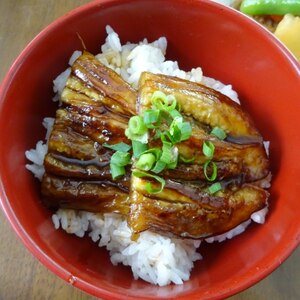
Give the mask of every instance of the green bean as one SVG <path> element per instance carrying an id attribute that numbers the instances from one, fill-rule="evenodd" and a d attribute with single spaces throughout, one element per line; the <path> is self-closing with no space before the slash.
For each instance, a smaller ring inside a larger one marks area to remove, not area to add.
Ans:
<path id="1" fill-rule="evenodd" d="M 242 12 L 249 15 L 284 15 L 288 13 L 295 15 L 300 15 L 300 0 L 243 0 L 240 9 L 241 13 Z"/>

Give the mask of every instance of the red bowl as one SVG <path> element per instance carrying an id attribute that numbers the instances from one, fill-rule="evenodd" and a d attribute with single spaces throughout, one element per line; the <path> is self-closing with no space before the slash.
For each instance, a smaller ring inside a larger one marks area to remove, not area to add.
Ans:
<path id="1" fill-rule="evenodd" d="M 59 276 L 82 290 L 99 297 L 110 299 L 146 299 L 161 298 L 214 299 L 227 297 L 252 285 L 270 273 L 284 261 L 299 244 L 300 236 L 299 200 L 300 186 L 297 181 L 300 175 L 300 163 L 297 158 L 300 146 L 299 123 L 300 103 L 299 99 L 300 77 L 300 68 L 298 63 L 280 43 L 261 27 L 240 13 L 209 1 L 171 0 L 156 1 L 148 0 L 103 0 L 94 1 L 67 14 L 43 30 L 24 50 L 13 65 L 1 85 L 0 98 L 0 168 L 1 184 L 0 191 L 2 208 L 13 227 L 25 245 L 42 263 Z M 271 142 L 270 152 L 271 166 L 274 177 L 271 190 L 270 212 L 264 225 L 252 225 L 244 234 L 224 243 L 201 247 L 204 260 L 197 262 L 190 280 L 183 285 L 162 287 L 153 286 L 140 280 L 134 280 L 129 269 L 122 266 L 115 267 L 111 265 L 108 253 L 87 239 L 80 239 L 55 229 L 52 224 L 49 211 L 43 207 L 39 200 L 39 184 L 25 168 L 25 150 L 32 148 L 44 134 L 41 124 L 43 117 L 54 115 L 55 106 L 52 102 L 52 80 L 66 68 L 68 59 L 73 51 L 82 48 L 77 32 L 81 36 L 90 52 L 98 53 L 105 37 L 105 26 L 109 23 L 119 34 L 122 41 L 136 42 L 146 37 L 151 41 L 163 35 L 168 39 L 168 58 L 178 60 L 182 68 L 186 69 L 201 65 L 205 74 L 231 84 L 236 89 L 245 108 L 250 114 L 266 140 Z"/>

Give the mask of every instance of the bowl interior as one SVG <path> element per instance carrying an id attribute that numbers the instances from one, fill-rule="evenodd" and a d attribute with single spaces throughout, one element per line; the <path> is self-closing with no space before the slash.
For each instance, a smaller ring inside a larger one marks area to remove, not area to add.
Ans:
<path id="1" fill-rule="evenodd" d="M 150 0 L 130 1 L 111 1 L 95 1 L 61 18 L 46 29 L 27 47 L 14 64 L 1 86 L 0 119 L 0 163 L 2 207 L 17 233 L 33 254 L 56 274 L 80 288 L 99 297 L 120 298 L 125 294 L 130 298 L 149 298 L 193 297 L 202 299 L 228 296 L 253 284 L 265 276 L 281 263 L 300 241 L 299 201 L 300 187 L 296 180 L 300 174 L 300 164 L 297 157 L 300 140 L 298 129 L 298 117 L 300 109 L 299 92 L 299 66 L 282 46 L 269 34 L 249 19 L 234 11 L 208 1 L 179 1 L 165 0 L 156 3 Z M 252 225 L 244 234 L 222 244 L 204 245 L 199 248 L 205 259 L 196 264 L 189 282 L 179 286 L 158 287 L 134 280 L 129 269 L 122 266 L 112 267 L 107 251 L 99 248 L 88 238 L 81 239 L 54 229 L 49 212 L 40 203 L 39 184 L 25 168 L 26 160 L 23 152 L 33 147 L 45 134 L 41 124 L 44 117 L 54 115 L 56 106 L 52 101 L 52 80 L 67 67 L 68 59 L 74 50 L 83 48 L 77 33 L 81 36 L 88 50 L 93 53 L 98 53 L 105 38 L 105 27 L 109 23 L 119 34 L 122 41 L 138 42 L 146 37 L 151 41 L 163 35 L 168 39 L 167 58 L 178 60 L 180 67 L 184 69 L 201 66 L 205 75 L 230 83 L 239 94 L 243 107 L 249 112 L 265 139 L 271 141 L 270 156 L 273 178 L 270 202 L 270 211 L 265 225 Z"/>

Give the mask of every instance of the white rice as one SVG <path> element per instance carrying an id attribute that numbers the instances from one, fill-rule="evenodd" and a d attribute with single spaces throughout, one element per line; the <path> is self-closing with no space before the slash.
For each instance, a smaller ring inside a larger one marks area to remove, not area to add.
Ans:
<path id="1" fill-rule="evenodd" d="M 171 238 L 147 231 L 142 233 L 136 241 L 131 241 L 131 232 L 124 217 L 116 214 L 99 214 L 81 211 L 59 209 L 51 218 L 56 229 L 61 228 L 70 234 L 74 234 L 80 238 L 87 234 L 100 247 L 105 246 L 110 253 L 111 262 L 115 265 L 121 263 L 131 267 L 135 279 L 140 278 L 150 283 L 162 286 L 172 283 L 180 284 L 189 279 L 194 262 L 202 258 L 198 251 L 201 241 Z M 165 59 L 167 44 L 166 38 L 162 37 L 150 44 L 146 39 L 138 44 L 121 44 L 118 35 L 111 27 L 107 26 L 107 37 L 105 43 L 101 47 L 101 53 L 96 56 L 102 63 L 114 70 L 133 86 L 137 86 L 141 72 L 147 71 L 175 76 L 204 84 L 217 90 L 239 103 L 237 93 L 233 90 L 231 85 L 225 85 L 214 79 L 203 76 L 201 68 L 199 67 L 186 72 L 179 68 L 178 62 Z M 45 142 L 39 141 L 35 148 L 25 152 L 26 158 L 33 163 L 25 167 L 32 172 L 40 181 L 45 171 L 43 165 L 44 157 L 47 152 L 47 142 L 54 120 L 53 118 L 45 118 L 43 124 L 47 131 Z M 230 239 L 243 232 L 252 221 L 263 224 L 268 208 L 252 214 L 251 219 L 243 223 L 226 233 L 215 237 L 208 238 L 204 241 L 210 243 Z M 58 101 L 70 72 L 69 68 L 54 80 L 54 91 L 56 95 L 54 99 Z M 81 51 L 75 51 L 69 62 L 69 66 L 81 55 Z"/>

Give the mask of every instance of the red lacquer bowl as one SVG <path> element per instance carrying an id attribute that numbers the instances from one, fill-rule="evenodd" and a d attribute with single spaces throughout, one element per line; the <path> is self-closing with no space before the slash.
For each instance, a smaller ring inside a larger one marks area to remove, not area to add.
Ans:
<path id="1" fill-rule="evenodd" d="M 157 1 L 147 0 L 103 0 L 94 1 L 67 14 L 46 28 L 28 45 L 18 58 L 3 81 L 0 93 L 0 164 L 1 186 L 0 191 L 2 208 L 13 227 L 26 246 L 42 263 L 59 276 L 79 288 L 98 297 L 110 299 L 148 299 L 159 298 L 214 299 L 226 297 L 247 288 L 266 276 L 282 263 L 299 244 L 300 236 L 300 185 L 298 181 L 300 174 L 300 163 L 298 157 L 300 146 L 299 121 L 300 107 L 300 66 L 283 46 L 264 29 L 239 13 L 210 1 L 168 0 Z M 129 269 L 123 266 L 113 267 L 105 249 L 101 249 L 88 239 L 80 239 L 54 229 L 50 218 L 51 214 L 39 202 L 39 184 L 25 168 L 25 150 L 32 148 L 44 134 L 41 122 L 45 116 L 54 116 L 55 106 L 52 102 L 52 80 L 66 68 L 68 59 L 73 51 L 83 48 L 77 34 L 81 36 L 90 52 L 98 53 L 105 37 L 105 27 L 109 23 L 119 34 L 122 41 L 136 42 L 146 37 L 151 41 L 162 35 L 168 37 L 168 58 L 178 60 L 182 68 L 186 69 L 201 65 L 205 74 L 231 84 L 238 92 L 244 107 L 250 114 L 266 140 L 271 142 L 270 152 L 271 166 L 274 175 L 271 191 L 270 212 L 264 225 L 252 225 L 244 234 L 224 243 L 202 247 L 203 260 L 196 263 L 190 281 L 178 286 L 157 287 L 133 278 Z"/>

